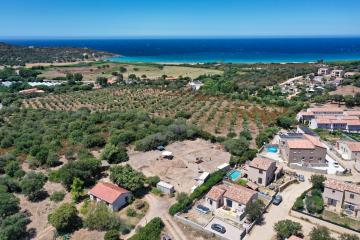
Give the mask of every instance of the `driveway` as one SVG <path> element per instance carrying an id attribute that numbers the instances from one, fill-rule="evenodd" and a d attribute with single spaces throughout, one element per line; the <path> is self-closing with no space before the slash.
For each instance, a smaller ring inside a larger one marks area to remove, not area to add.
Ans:
<path id="1" fill-rule="evenodd" d="M 240 229 L 222 220 L 215 217 L 215 218 L 212 219 L 205 228 L 205 229 L 214 233 L 224 238 L 226 238 L 230 240 L 239 240 L 241 239 L 241 235 L 244 230 L 245 229 Z M 224 234 L 222 234 L 218 232 L 211 229 L 211 225 L 215 223 L 218 224 L 219 224 L 225 227 L 226 231 Z"/>
<path id="2" fill-rule="evenodd" d="M 160 217 L 163 221 L 165 225 L 165 231 L 171 236 L 173 240 L 188 240 L 188 239 L 183 231 L 168 213 L 168 210 L 171 204 L 176 200 L 165 197 L 161 197 L 155 196 L 151 194 L 146 194 L 145 199 L 149 205 L 149 209 L 145 215 L 130 234 L 125 237 L 128 239 L 135 234 L 135 230 L 137 227 L 144 226 L 151 220 L 156 217 Z"/>

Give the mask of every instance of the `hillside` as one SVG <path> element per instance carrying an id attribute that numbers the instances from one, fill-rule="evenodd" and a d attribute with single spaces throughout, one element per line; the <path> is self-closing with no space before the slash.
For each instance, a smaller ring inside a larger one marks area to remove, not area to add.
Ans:
<path id="1" fill-rule="evenodd" d="M 112 56 L 112 54 L 110 53 L 83 48 L 61 47 L 44 47 L 22 46 L 12 45 L 0 42 L 0 65 L 24 65 L 27 63 L 44 63 L 67 62 L 71 62 L 85 60 L 95 60 L 95 58 L 100 58 Z"/>

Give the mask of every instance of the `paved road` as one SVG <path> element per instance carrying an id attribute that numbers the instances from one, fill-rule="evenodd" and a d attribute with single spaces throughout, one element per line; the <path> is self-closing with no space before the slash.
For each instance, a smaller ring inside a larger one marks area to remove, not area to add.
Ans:
<path id="1" fill-rule="evenodd" d="M 300 219 L 289 216 L 289 212 L 291 208 L 297 197 L 301 195 L 305 190 L 311 187 L 311 183 L 307 180 L 298 184 L 293 184 L 284 190 L 281 194 L 283 198 L 283 202 L 278 206 L 273 205 L 269 207 L 267 211 L 264 215 L 264 222 L 260 225 L 256 225 L 248 235 L 243 239 L 248 240 L 269 240 L 273 238 L 276 234 L 273 228 L 274 224 L 280 220 L 289 219 L 301 223 L 303 227 L 303 232 L 306 237 L 314 226 L 314 225 L 308 222 L 304 221 Z"/>
<path id="2" fill-rule="evenodd" d="M 144 226 L 152 219 L 156 217 L 161 217 L 165 225 L 165 229 L 172 238 L 174 240 L 188 240 L 188 238 L 187 238 L 182 230 L 168 213 L 168 210 L 170 206 L 172 201 L 168 200 L 170 199 L 166 197 L 159 197 L 149 194 L 145 196 L 145 200 L 147 201 L 149 205 L 149 209 L 144 217 L 138 224 L 135 228 L 139 226 Z M 135 231 L 133 231 L 125 238 L 127 239 L 134 235 Z"/>
<path id="3" fill-rule="evenodd" d="M 205 228 L 206 229 L 222 237 L 226 238 L 230 240 L 240 240 L 241 238 L 241 234 L 243 231 L 236 227 L 231 225 L 228 223 L 222 220 L 215 217 L 209 222 Z M 219 224 L 225 227 L 226 231 L 224 234 L 222 234 L 211 229 L 211 225 L 213 224 Z"/>

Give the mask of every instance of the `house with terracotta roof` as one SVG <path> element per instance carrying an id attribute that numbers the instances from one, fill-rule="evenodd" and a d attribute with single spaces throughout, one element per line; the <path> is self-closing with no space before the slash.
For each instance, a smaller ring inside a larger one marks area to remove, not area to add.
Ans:
<path id="1" fill-rule="evenodd" d="M 128 203 L 129 199 L 131 196 L 131 192 L 123 188 L 122 188 L 115 184 L 106 182 L 99 182 L 88 192 L 88 196 L 89 195 L 91 200 L 98 202 L 103 202 L 107 204 L 111 210 L 116 211 Z"/>
<path id="2" fill-rule="evenodd" d="M 357 161 L 360 160 L 360 142 L 348 141 L 347 141 L 340 140 L 336 142 L 335 148 L 342 157 L 343 159 L 348 160 L 353 160 Z"/>
<path id="3" fill-rule="evenodd" d="M 245 209 L 248 204 L 256 200 L 258 196 L 257 192 L 251 189 L 235 184 L 224 182 L 224 183 L 214 186 L 211 189 L 206 195 L 205 198 L 206 204 L 210 209 L 215 210 L 218 208 L 223 207 L 227 208 L 234 212 L 236 212 L 239 219 L 243 218 L 245 214 Z"/>
<path id="4" fill-rule="evenodd" d="M 255 183 L 259 185 L 266 186 L 271 183 L 275 176 L 275 172 L 277 168 L 276 166 L 276 162 L 269 159 L 260 157 L 257 157 L 251 161 L 248 166 L 247 171 L 247 179 L 250 181 Z"/>
<path id="5" fill-rule="evenodd" d="M 338 213 L 343 213 L 353 217 L 360 218 L 360 186 L 352 183 L 343 182 L 338 180 L 332 179 L 327 179 L 324 183 L 324 191 L 322 195 L 324 200 L 325 206 L 328 210 L 337 212 Z"/>
<path id="6" fill-rule="evenodd" d="M 44 90 L 40 90 L 36 88 L 29 88 L 31 89 L 27 89 L 19 91 L 19 93 L 24 94 L 41 94 L 46 92 Z"/>
<path id="7" fill-rule="evenodd" d="M 279 146 L 282 157 L 285 161 L 287 161 L 290 168 L 292 164 L 299 164 L 302 166 L 326 166 L 326 162 L 325 157 L 326 157 L 327 149 L 325 145 L 320 141 L 318 137 L 311 136 L 306 134 L 296 134 L 291 135 L 284 135 L 280 136 L 280 141 Z"/>
<path id="8" fill-rule="evenodd" d="M 316 117 L 310 121 L 309 127 L 312 129 L 326 129 L 330 131 L 335 131 L 340 130 L 338 131 L 353 132 L 360 132 L 360 120 L 358 116 L 354 115 L 346 115 L 342 116 L 320 116 Z M 349 113 L 352 114 L 352 112 Z"/>

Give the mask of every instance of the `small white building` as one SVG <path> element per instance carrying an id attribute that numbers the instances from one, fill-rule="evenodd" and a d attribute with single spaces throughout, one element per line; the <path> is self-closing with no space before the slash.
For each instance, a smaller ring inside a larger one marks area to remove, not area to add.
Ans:
<path id="1" fill-rule="evenodd" d="M 227 163 L 225 163 L 220 165 L 216 168 L 219 170 L 229 170 L 230 169 L 230 165 Z"/>
<path id="2" fill-rule="evenodd" d="M 129 199 L 131 196 L 131 192 L 125 189 L 118 186 L 118 185 L 106 182 L 98 182 L 88 193 L 88 194 L 91 200 L 98 202 L 103 202 L 107 204 L 109 208 L 113 211 L 116 211 L 128 203 Z"/>
<path id="3" fill-rule="evenodd" d="M 171 194 L 175 192 L 174 186 L 170 184 L 163 181 L 161 181 L 157 183 L 157 189 L 166 194 Z"/>
<path id="4" fill-rule="evenodd" d="M 204 84 L 199 81 L 192 81 L 188 83 L 190 84 L 189 85 L 192 90 L 198 91 Z"/>

